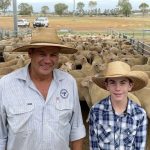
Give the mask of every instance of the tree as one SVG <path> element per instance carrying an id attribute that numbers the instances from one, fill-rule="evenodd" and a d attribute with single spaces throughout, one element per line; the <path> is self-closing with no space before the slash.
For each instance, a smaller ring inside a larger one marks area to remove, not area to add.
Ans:
<path id="1" fill-rule="evenodd" d="M 20 3 L 18 7 L 19 11 L 19 14 L 22 15 L 31 15 L 33 11 L 33 7 L 27 3 L 21 3 L 21 5 Z"/>
<path id="2" fill-rule="evenodd" d="M 90 14 L 91 17 L 93 14 L 93 9 L 97 6 L 97 2 L 95 1 L 91 1 L 93 0 L 89 1 L 89 4 L 88 4 L 91 9 Z"/>
<path id="3" fill-rule="evenodd" d="M 67 11 L 68 7 L 66 4 L 62 3 L 58 3 L 56 4 L 55 4 L 54 8 L 55 6 L 55 10 L 56 14 L 61 15 L 65 12 L 66 9 Z"/>
<path id="4" fill-rule="evenodd" d="M 80 16 L 82 16 L 84 11 L 83 9 L 85 5 L 83 2 L 78 2 L 77 4 L 77 8 L 79 12 Z"/>
<path id="5" fill-rule="evenodd" d="M 146 3 L 141 3 L 139 6 L 139 10 L 140 8 L 144 17 L 145 13 L 149 10 L 146 9 L 150 6 Z"/>
<path id="6" fill-rule="evenodd" d="M 11 0 L 0 0 L 0 8 L 3 12 L 5 14 L 7 9 L 11 4 Z"/>
<path id="7" fill-rule="evenodd" d="M 131 14 L 132 6 L 129 1 L 130 0 L 119 0 L 118 3 L 118 5 L 120 12 L 121 13 L 127 17 Z"/>
<path id="8" fill-rule="evenodd" d="M 49 11 L 49 7 L 47 6 L 43 6 L 41 9 L 41 14 L 42 12 L 45 16 Z"/>

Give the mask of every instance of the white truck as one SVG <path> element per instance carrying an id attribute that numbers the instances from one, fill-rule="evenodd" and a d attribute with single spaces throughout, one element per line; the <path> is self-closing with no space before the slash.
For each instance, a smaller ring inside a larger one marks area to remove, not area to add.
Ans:
<path id="1" fill-rule="evenodd" d="M 17 23 L 18 27 L 29 27 L 30 26 L 30 22 L 28 21 L 26 20 L 28 19 L 18 19 Z"/>
<path id="2" fill-rule="evenodd" d="M 34 28 L 39 27 L 48 27 L 49 25 L 49 21 L 47 17 L 38 17 L 34 20 L 33 25 Z"/>

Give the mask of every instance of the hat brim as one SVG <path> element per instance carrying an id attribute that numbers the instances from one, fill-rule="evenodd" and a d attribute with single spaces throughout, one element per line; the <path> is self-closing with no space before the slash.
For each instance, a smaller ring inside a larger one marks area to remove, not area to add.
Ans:
<path id="1" fill-rule="evenodd" d="M 72 54 L 77 52 L 77 49 L 72 48 L 64 45 L 58 44 L 44 43 L 35 43 L 33 44 L 25 45 L 17 48 L 12 51 L 15 52 L 28 52 L 29 49 L 34 48 L 50 47 L 58 47 L 60 49 L 59 52 L 65 54 Z"/>
<path id="2" fill-rule="evenodd" d="M 108 78 L 112 78 L 125 77 L 131 79 L 133 81 L 134 85 L 131 91 L 134 91 L 139 90 L 145 87 L 148 83 L 148 75 L 145 73 L 141 71 L 132 71 L 127 75 L 117 75 L 113 76 L 97 77 L 92 77 L 93 82 L 95 83 L 100 87 L 106 90 L 107 90 L 105 84 L 105 80 Z"/>

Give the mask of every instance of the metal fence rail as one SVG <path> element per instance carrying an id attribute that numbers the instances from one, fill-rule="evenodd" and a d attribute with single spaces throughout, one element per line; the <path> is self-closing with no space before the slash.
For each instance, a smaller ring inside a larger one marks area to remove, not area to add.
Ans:
<path id="1" fill-rule="evenodd" d="M 126 33 L 121 33 L 121 32 L 110 29 L 109 32 L 113 35 L 118 35 L 120 39 L 121 38 L 124 39 L 130 42 L 134 47 L 134 49 L 143 55 L 150 55 L 150 45 L 147 44 L 141 41 L 137 40 L 134 38 L 125 34 Z"/>
<path id="2" fill-rule="evenodd" d="M 3 29 L 0 28 L 0 40 L 7 39 L 12 38 L 10 37 L 15 37 L 16 35 L 16 33 L 14 31 Z M 17 31 L 17 36 L 19 36 L 30 35 L 31 37 L 32 31 L 32 30 L 28 28 L 21 28 L 23 29 L 19 29 L 18 33 Z"/>

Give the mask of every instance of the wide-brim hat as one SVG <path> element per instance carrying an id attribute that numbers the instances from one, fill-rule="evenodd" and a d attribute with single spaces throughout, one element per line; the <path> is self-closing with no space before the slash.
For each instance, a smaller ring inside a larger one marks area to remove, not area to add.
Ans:
<path id="1" fill-rule="evenodd" d="M 77 49 L 63 45 L 60 40 L 55 29 L 53 28 L 42 28 L 38 30 L 34 33 L 32 35 L 31 39 L 30 44 L 25 45 L 17 48 L 12 51 L 15 52 L 26 52 L 30 49 L 34 48 L 34 49 L 38 48 L 47 47 L 55 47 L 59 48 L 59 52 L 61 53 L 68 54 L 72 54 L 78 51 L 77 50 Z"/>
<path id="2" fill-rule="evenodd" d="M 129 79 L 134 83 L 133 87 L 131 91 L 134 91 L 139 90 L 146 86 L 148 83 L 148 79 L 149 79 L 147 74 L 145 72 L 141 71 L 131 71 L 131 70 L 130 66 L 126 63 L 119 61 L 116 61 L 112 62 L 108 63 L 108 64 L 104 72 L 105 72 L 103 76 L 100 76 L 92 77 L 93 82 L 97 84 L 100 87 L 106 90 L 107 90 L 105 84 L 107 78 L 114 78 L 121 77 L 125 77 Z"/>

